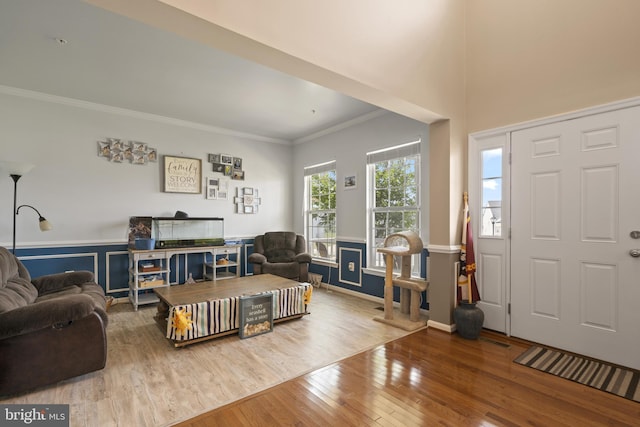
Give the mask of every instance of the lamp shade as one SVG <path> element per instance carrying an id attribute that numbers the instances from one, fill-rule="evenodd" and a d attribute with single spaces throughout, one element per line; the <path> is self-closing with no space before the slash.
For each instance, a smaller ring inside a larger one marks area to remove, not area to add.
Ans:
<path id="1" fill-rule="evenodd" d="M 16 175 L 21 176 L 27 173 L 32 170 L 36 166 L 33 164 L 24 162 L 4 161 L 0 161 L 0 169 L 3 174 L 12 175 Z"/>
<path id="2" fill-rule="evenodd" d="M 53 228 L 50 222 L 43 217 L 40 217 L 39 222 L 39 227 L 41 231 L 49 231 Z"/>

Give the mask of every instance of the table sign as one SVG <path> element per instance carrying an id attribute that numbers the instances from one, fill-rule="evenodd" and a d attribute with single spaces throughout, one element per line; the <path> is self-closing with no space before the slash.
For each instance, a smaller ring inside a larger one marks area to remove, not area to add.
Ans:
<path id="1" fill-rule="evenodd" d="M 239 334 L 242 339 L 273 331 L 273 293 L 267 293 L 240 297 L 240 323 Z"/>

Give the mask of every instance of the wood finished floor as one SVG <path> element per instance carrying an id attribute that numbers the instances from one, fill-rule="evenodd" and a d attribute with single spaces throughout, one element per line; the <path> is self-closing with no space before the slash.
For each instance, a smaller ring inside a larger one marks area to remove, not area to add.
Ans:
<path id="1" fill-rule="evenodd" d="M 511 361 L 528 347 L 527 343 L 488 333 L 476 341 L 465 340 L 457 336 L 428 328 L 317 370 L 180 424 L 179 427 L 232 426 L 538 426 L 640 426 L 640 404 L 516 364 Z"/>
<path id="2" fill-rule="evenodd" d="M 117 304 L 109 310 L 110 323 L 107 329 L 108 355 L 105 369 L 58 383 L 23 395 L 0 399 L 0 403 L 69 404 L 71 427 L 139 427 L 172 425 L 281 383 L 394 339 L 404 336 L 407 332 L 373 320 L 375 316 L 381 316 L 380 303 L 315 288 L 308 314 L 301 319 L 276 324 L 273 332 L 242 340 L 236 334 L 176 349 L 166 339 L 154 320 L 155 306 L 145 306 L 136 311 L 127 303 Z"/>

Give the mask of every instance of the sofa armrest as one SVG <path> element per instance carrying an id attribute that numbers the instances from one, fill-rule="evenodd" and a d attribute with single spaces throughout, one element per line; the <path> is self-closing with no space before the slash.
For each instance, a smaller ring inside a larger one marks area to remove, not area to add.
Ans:
<path id="1" fill-rule="evenodd" d="M 75 272 L 61 273 L 41 276 L 32 280 L 32 284 L 36 287 L 39 295 L 44 295 L 69 286 L 79 286 L 88 282 L 94 282 L 94 274 L 89 271 L 73 271 Z"/>
<path id="2" fill-rule="evenodd" d="M 62 298 L 55 298 L 31 304 L 12 310 L 6 312 L 0 313 L 0 339 L 27 334 L 39 330 L 52 327 L 64 327 L 75 321 L 83 318 L 95 311 L 95 305 L 90 296 L 79 294 L 77 295 L 69 295 Z"/>
<path id="3" fill-rule="evenodd" d="M 250 263 L 257 264 L 262 264 L 266 262 L 267 261 L 266 257 L 262 254 L 253 252 L 255 253 L 250 254 L 248 258 L 248 262 Z"/>
<path id="4" fill-rule="evenodd" d="M 310 263 L 312 259 L 311 255 L 307 253 L 299 253 L 301 254 L 297 254 L 295 258 L 295 261 L 299 263 Z"/>

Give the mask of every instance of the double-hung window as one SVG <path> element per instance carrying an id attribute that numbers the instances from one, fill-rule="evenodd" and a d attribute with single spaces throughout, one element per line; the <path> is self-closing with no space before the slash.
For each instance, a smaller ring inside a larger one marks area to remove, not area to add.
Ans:
<path id="1" fill-rule="evenodd" d="M 332 261 L 336 260 L 336 161 L 328 162 L 304 168 L 305 182 L 305 236 L 307 243 L 307 251 L 315 258 L 320 258 Z"/>
<path id="2" fill-rule="evenodd" d="M 393 233 L 412 230 L 421 235 L 420 210 L 420 140 L 414 142 L 372 152 L 367 153 L 367 186 L 368 190 L 367 201 L 368 218 L 367 222 L 368 264 L 369 268 L 385 268 L 385 257 L 376 251 L 377 247 L 382 247 L 387 236 Z M 419 253 L 412 259 L 413 274 L 418 275 L 420 266 Z M 401 268 L 397 259 L 394 266 L 396 270 Z"/>

